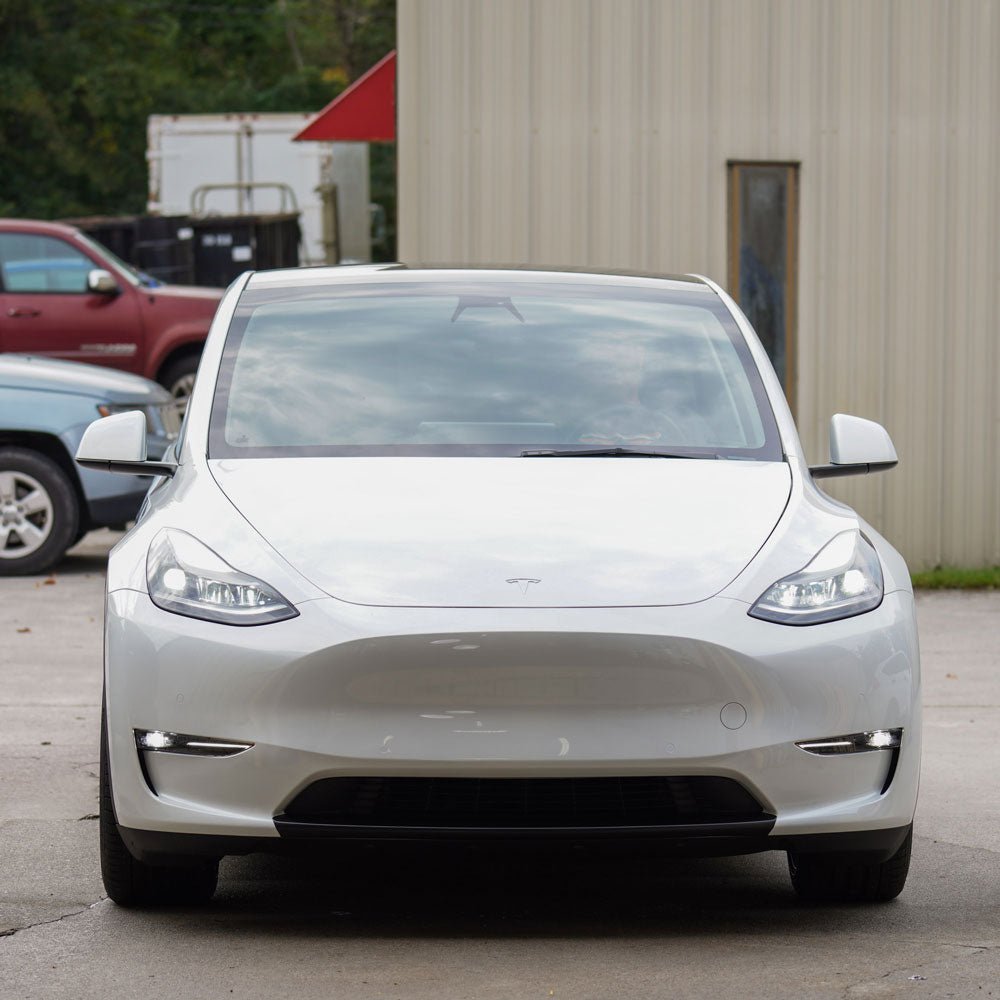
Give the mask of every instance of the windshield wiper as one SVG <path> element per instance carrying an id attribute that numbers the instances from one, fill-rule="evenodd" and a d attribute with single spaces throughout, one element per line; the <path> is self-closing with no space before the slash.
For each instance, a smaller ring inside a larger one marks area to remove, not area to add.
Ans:
<path id="1" fill-rule="evenodd" d="M 718 454 L 707 452 L 674 453 L 668 452 L 632 449 L 619 447 L 608 447 L 604 448 L 581 450 L 527 450 L 520 453 L 520 457 L 630 457 L 653 458 L 695 459 L 718 459 Z"/>

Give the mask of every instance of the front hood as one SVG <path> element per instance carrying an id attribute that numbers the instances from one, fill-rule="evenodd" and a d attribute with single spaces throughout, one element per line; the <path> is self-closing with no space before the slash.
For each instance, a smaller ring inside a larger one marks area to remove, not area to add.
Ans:
<path id="1" fill-rule="evenodd" d="M 170 394 L 159 385 L 143 377 L 105 367 L 27 355 L 11 354 L 0 354 L 0 385 L 15 388 L 69 393 L 92 397 L 104 402 L 157 403 L 169 401 Z"/>
<path id="2" fill-rule="evenodd" d="M 221 489 L 263 537 L 306 578 L 332 596 L 353 603 L 384 606 L 473 607 L 556 607 L 672 605 L 699 602 L 719 592 L 741 572 L 772 531 L 787 504 L 791 480 L 787 464 L 732 461 L 611 458 L 287 458 L 210 461 L 211 469 Z"/>

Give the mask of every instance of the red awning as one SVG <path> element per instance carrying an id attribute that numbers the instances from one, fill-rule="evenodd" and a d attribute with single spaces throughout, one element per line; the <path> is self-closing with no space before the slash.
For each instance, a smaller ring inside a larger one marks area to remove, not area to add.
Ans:
<path id="1" fill-rule="evenodd" d="M 396 54 L 394 49 L 320 111 L 312 121 L 294 137 L 294 141 L 308 140 L 317 141 L 395 141 L 395 98 Z"/>

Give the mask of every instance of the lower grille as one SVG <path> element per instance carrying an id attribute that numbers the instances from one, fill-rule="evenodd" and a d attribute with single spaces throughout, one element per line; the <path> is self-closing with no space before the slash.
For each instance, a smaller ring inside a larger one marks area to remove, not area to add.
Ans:
<path id="1" fill-rule="evenodd" d="M 306 787 L 288 806 L 279 823 L 419 828 L 500 829 L 558 828 L 653 827 L 726 824 L 773 820 L 747 790 L 734 779 L 711 776 L 672 777 L 641 776 L 581 778 L 465 778 L 359 777 L 321 779 Z"/>

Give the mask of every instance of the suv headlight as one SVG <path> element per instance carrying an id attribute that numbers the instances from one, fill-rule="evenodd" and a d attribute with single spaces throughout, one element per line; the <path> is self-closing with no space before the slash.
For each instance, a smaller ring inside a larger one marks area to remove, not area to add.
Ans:
<path id="1" fill-rule="evenodd" d="M 848 531 L 836 536 L 800 571 L 775 582 L 754 604 L 748 613 L 755 618 L 788 625 L 809 625 L 851 617 L 879 607 L 883 596 L 883 578 L 878 556 L 871 544 L 858 531 Z"/>
<path id="2" fill-rule="evenodd" d="M 187 533 L 176 529 L 163 529 L 154 538 L 147 556 L 147 582 L 152 602 L 164 610 L 186 616 L 218 623 L 241 626 L 261 625 L 296 617 L 299 613 L 281 595 L 266 583 L 248 574 L 236 570 L 210 549 Z"/>
<path id="3" fill-rule="evenodd" d="M 175 399 L 162 403 L 106 403 L 98 405 L 97 409 L 102 417 L 135 410 L 142 412 L 146 418 L 147 433 L 156 436 L 164 436 L 169 440 L 173 440 L 178 436 L 181 420 L 181 412 Z"/>

